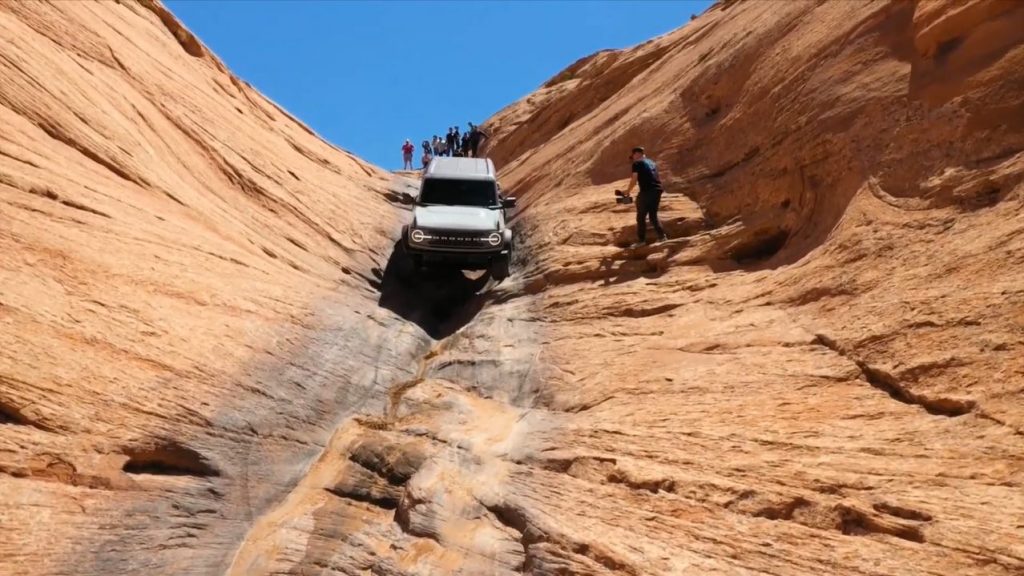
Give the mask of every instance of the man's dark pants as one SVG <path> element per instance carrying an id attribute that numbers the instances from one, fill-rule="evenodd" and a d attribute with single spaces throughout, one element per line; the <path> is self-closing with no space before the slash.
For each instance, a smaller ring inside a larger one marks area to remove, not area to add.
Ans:
<path id="1" fill-rule="evenodd" d="M 644 242 L 646 238 L 646 220 L 649 218 L 654 229 L 659 239 L 665 236 L 664 230 L 662 228 L 658 219 L 658 210 L 662 193 L 661 191 L 651 192 L 641 191 L 638 195 L 636 200 L 637 220 L 637 233 L 640 242 Z"/>

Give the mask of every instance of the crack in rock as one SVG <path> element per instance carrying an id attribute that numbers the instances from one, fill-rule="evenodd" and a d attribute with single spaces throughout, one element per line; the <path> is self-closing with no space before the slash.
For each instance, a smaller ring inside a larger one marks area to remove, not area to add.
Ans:
<path id="1" fill-rule="evenodd" d="M 814 342 L 829 349 L 855 364 L 859 368 L 864 379 L 873 387 L 886 393 L 893 399 L 905 404 L 919 406 L 930 414 L 948 417 L 956 417 L 968 414 L 977 409 L 977 403 L 971 399 L 963 400 L 941 397 L 931 397 L 913 392 L 900 383 L 898 379 L 891 373 L 855 356 L 834 340 L 823 334 L 816 334 Z"/>

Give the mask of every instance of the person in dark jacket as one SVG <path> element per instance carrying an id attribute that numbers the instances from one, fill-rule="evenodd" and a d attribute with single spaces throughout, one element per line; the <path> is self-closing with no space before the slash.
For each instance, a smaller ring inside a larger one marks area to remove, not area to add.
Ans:
<path id="1" fill-rule="evenodd" d="M 667 236 L 662 228 L 658 219 L 658 211 L 663 191 L 657 167 L 654 161 L 646 157 L 644 147 L 637 146 L 633 148 L 630 157 L 632 164 L 632 171 L 631 180 L 625 193 L 628 197 L 636 185 L 640 188 L 636 199 L 637 229 L 638 242 L 633 247 L 647 243 L 646 236 L 646 222 L 649 218 L 659 241 L 667 240 Z"/>
<path id="2" fill-rule="evenodd" d="M 432 152 L 431 143 L 427 140 L 423 140 L 422 145 L 423 153 L 421 157 L 422 167 L 425 171 L 433 156 Z"/>
<path id="3" fill-rule="evenodd" d="M 447 134 L 445 139 L 446 151 L 446 156 L 453 156 L 455 148 L 456 143 L 455 136 L 455 129 L 450 127 Z"/>
<path id="4" fill-rule="evenodd" d="M 474 123 L 469 123 L 470 129 L 470 135 L 469 142 L 471 155 L 475 158 L 479 157 L 479 147 L 483 140 L 487 140 L 488 136 L 480 127 L 473 124 Z"/>

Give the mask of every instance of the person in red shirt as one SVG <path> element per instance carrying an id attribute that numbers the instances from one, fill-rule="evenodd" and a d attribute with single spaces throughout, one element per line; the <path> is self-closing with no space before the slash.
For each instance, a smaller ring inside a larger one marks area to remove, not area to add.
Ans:
<path id="1" fill-rule="evenodd" d="M 413 157 L 414 147 L 409 139 L 406 139 L 404 145 L 402 146 L 403 158 L 404 162 L 403 166 L 403 170 L 413 170 Z"/>

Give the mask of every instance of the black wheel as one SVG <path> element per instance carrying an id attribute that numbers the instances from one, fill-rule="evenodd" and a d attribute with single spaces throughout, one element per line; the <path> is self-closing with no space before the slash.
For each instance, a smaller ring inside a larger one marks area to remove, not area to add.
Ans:
<path id="1" fill-rule="evenodd" d="M 422 256 L 410 253 L 403 240 L 400 253 L 396 255 L 396 270 L 398 278 L 404 282 L 410 281 L 416 276 L 419 271 L 418 263 L 421 262 Z"/>
<path id="2" fill-rule="evenodd" d="M 500 281 L 506 279 L 510 274 L 510 260 L 508 255 L 501 255 L 493 258 L 491 262 L 490 273 L 493 279 Z"/>

